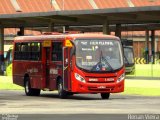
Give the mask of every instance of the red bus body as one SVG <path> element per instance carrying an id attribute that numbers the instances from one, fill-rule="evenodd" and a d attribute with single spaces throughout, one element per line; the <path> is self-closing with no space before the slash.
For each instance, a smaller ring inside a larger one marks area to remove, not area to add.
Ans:
<path id="1" fill-rule="evenodd" d="M 118 82 L 117 82 L 120 78 L 122 74 L 123 76 L 125 71 L 124 69 L 124 65 L 117 70 L 110 72 L 92 72 L 86 71 L 77 67 L 76 62 L 76 58 L 75 54 L 71 55 L 72 47 L 66 45 L 66 40 L 73 41 L 79 39 L 106 39 L 119 40 L 117 37 L 105 35 L 85 34 L 70 34 L 66 35 L 50 35 L 30 36 L 26 36 L 16 37 L 14 41 L 13 56 L 13 82 L 18 85 L 23 86 L 25 85 L 25 77 L 29 78 L 31 88 L 35 89 L 46 90 L 57 90 L 58 79 L 62 78 L 63 82 L 63 90 L 73 93 L 116 93 L 124 91 L 124 78 Z M 77 73 L 84 78 L 85 82 L 78 81 L 75 77 Z M 60 60 L 56 60 L 57 55 L 59 55 L 62 54 L 62 58 L 57 58 Z M 61 44 L 62 51 L 57 51 L 61 48 L 55 46 Z M 55 51 L 54 53 L 54 49 L 56 49 Z"/>

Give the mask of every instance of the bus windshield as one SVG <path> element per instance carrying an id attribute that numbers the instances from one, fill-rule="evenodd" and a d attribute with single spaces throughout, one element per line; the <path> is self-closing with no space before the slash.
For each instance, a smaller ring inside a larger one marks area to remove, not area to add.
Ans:
<path id="1" fill-rule="evenodd" d="M 121 46 L 120 42 L 118 40 L 98 39 L 83 39 L 79 40 L 75 40 L 76 52 L 76 65 L 80 68 L 89 71 L 100 71 L 98 72 L 105 71 L 113 71 L 118 69 L 122 67 L 123 65 L 122 49 Z"/>
<path id="2" fill-rule="evenodd" d="M 125 64 L 134 64 L 134 57 L 133 52 L 133 48 L 128 47 L 124 47 L 124 54 L 125 60 Z"/>

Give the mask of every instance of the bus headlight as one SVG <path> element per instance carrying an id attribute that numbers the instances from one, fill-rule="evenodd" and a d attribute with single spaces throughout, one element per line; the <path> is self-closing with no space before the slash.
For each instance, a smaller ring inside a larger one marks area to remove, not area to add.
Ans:
<path id="1" fill-rule="evenodd" d="M 125 73 L 124 73 L 118 78 L 117 83 L 125 79 Z"/>
<path id="2" fill-rule="evenodd" d="M 80 75 L 76 73 L 75 74 L 75 78 L 79 81 L 80 81 L 84 83 L 86 82 L 84 78 Z"/>

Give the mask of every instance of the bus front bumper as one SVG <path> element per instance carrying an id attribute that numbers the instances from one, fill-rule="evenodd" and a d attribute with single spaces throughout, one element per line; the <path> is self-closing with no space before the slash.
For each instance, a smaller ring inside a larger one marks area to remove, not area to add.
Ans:
<path id="1" fill-rule="evenodd" d="M 71 92 L 80 93 L 116 93 L 123 92 L 124 90 L 124 80 L 123 80 L 118 83 L 86 83 L 78 82 L 78 81 L 72 86 L 74 86 L 72 90 L 74 90 Z"/>

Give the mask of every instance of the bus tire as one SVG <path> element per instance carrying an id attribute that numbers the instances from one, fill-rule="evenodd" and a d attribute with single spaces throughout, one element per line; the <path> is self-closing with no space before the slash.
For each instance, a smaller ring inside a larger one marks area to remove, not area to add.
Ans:
<path id="1" fill-rule="evenodd" d="M 101 98 L 104 99 L 109 99 L 110 95 L 110 93 L 101 93 Z"/>
<path id="2" fill-rule="evenodd" d="M 34 91 L 34 96 L 39 96 L 40 95 L 40 91 L 42 90 L 38 89 L 33 89 Z"/>
<path id="3" fill-rule="evenodd" d="M 31 88 L 30 81 L 28 77 L 26 79 L 25 77 L 25 82 L 24 86 L 25 90 L 25 94 L 28 96 L 39 96 L 40 94 L 40 89 L 37 89 Z"/>
<path id="4" fill-rule="evenodd" d="M 72 96 L 75 94 L 71 92 L 67 92 L 67 95 Z"/>
<path id="5" fill-rule="evenodd" d="M 62 79 L 59 79 L 58 84 L 58 94 L 61 99 L 65 99 L 67 97 L 67 93 L 63 88 L 63 84 Z"/>

